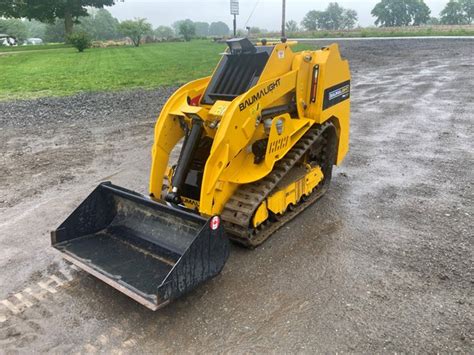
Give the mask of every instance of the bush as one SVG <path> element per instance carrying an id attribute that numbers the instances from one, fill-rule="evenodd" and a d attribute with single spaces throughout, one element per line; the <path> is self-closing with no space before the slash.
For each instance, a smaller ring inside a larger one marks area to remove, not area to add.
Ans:
<path id="1" fill-rule="evenodd" d="M 88 34 L 84 32 L 77 32 L 68 36 L 68 42 L 80 52 L 82 52 L 86 49 L 91 47 L 92 43 L 90 38 Z"/>
<path id="2" fill-rule="evenodd" d="M 145 18 L 138 18 L 134 20 L 128 20 L 121 22 L 119 26 L 119 30 L 124 36 L 129 37 L 132 42 L 137 48 L 140 44 L 143 37 L 148 34 L 152 33 L 152 28 L 151 24 L 147 22 Z"/>

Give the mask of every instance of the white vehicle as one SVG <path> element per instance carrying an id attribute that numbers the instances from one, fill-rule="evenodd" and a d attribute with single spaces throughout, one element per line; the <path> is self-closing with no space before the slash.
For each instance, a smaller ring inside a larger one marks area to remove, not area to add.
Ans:
<path id="1" fill-rule="evenodd" d="M 17 41 L 15 37 L 5 34 L 0 34 L 0 45 L 7 46 L 18 46 Z"/>
<path id="2" fill-rule="evenodd" d="M 43 44 L 43 40 L 40 38 L 27 38 L 25 42 L 24 41 L 24 45 L 41 45 Z"/>

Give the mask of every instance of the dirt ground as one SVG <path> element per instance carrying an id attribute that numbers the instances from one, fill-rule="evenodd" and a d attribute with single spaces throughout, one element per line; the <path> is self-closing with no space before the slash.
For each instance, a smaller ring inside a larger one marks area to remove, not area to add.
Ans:
<path id="1" fill-rule="evenodd" d="M 146 352 L 276 352 L 473 352 L 473 184 L 474 40 L 429 40 L 340 41 L 342 54 L 350 60 L 352 71 L 352 120 L 350 153 L 341 167 L 336 168 L 332 185 L 326 196 L 253 252 L 233 245 L 231 255 L 221 275 L 161 311 L 152 312 L 84 272 L 72 269 L 50 246 L 49 234 L 100 181 L 108 180 L 146 194 L 154 120 L 173 88 L 119 93 L 77 95 L 73 97 L 0 103 L 0 353 L 71 352 L 141 353 Z"/>

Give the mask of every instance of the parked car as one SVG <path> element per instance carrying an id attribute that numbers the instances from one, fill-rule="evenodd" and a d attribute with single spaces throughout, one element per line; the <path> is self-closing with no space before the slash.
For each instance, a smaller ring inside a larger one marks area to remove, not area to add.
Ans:
<path id="1" fill-rule="evenodd" d="M 41 45 L 43 44 L 43 40 L 40 38 L 27 38 L 24 43 L 24 45 Z"/>
<path id="2" fill-rule="evenodd" d="M 17 40 L 15 37 L 5 34 L 0 34 L 0 46 L 17 46 L 18 44 Z"/>

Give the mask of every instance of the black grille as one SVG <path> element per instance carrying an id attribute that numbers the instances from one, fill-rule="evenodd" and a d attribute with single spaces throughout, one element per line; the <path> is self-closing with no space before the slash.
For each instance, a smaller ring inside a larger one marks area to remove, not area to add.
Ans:
<path id="1" fill-rule="evenodd" d="M 247 91 L 256 84 L 268 60 L 269 56 L 267 50 L 250 54 L 233 54 L 225 55 L 209 84 L 203 99 L 203 103 L 207 104 L 211 104 L 218 100 L 226 100 L 231 101 L 236 97 Z"/>

